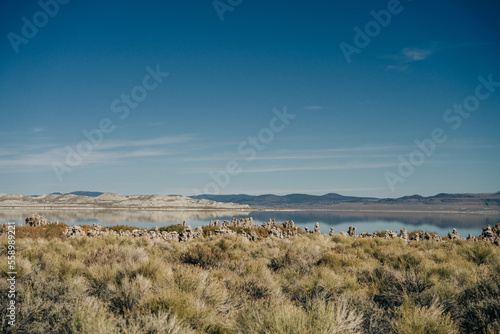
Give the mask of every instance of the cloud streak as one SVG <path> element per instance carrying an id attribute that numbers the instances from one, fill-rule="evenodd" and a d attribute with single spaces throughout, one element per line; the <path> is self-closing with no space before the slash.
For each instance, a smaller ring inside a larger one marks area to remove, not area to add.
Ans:
<path id="1" fill-rule="evenodd" d="M 390 65 L 385 67 L 387 68 L 385 69 L 390 70 L 405 71 L 407 70 L 409 66 L 407 65 Z"/>
<path id="2" fill-rule="evenodd" d="M 304 110 L 322 110 L 326 109 L 322 106 L 316 105 L 311 105 L 313 106 L 308 106 L 304 107 Z"/>
<path id="3" fill-rule="evenodd" d="M 317 171 L 340 170 L 363 169 L 372 169 L 387 168 L 397 166 L 397 163 L 391 162 L 382 162 L 378 163 L 372 162 L 368 162 L 364 163 L 355 163 L 335 164 L 325 165 L 303 166 L 296 166 L 290 167 L 286 166 L 264 167 L 259 167 L 243 168 L 242 173 L 268 173 L 283 172 L 306 171 Z M 182 172 L 186 174 L 196 174 L 201 173 L 203 174 L 215 171 L 211 168 L 190 168 L 188 169 L 183 169 Z"/>
<path id="4" fill-rule="evenodd" d="M 436 52 L 436 47 L 426 48 L 410 47 L 402 49 L 399 53 L 395 54 L 386 55 L 381 58 L 389 59 L 395 61 L 397 64 L 386 65 L 385 69 L 388 70 L 405 71 L 409 68 L 409 64 L 416 62 L 424 61 Z"/>
<path id="5" fill-rule="evenodd" d="M 107 141 L 100 145 L 96 147 L 101 150 L 133 147 L 142 147 L 159 146 L 175 144 L 184 143 L 189 142 L 195 139 L 195 136 L 188 134 L 182 134 L 184 135 L 170 136 L 160 137 L 151 139 L 135 140 L 121 140 Z"/>
<path id="6" fill-rule="evenodd" d="M 401 51 L 400 58 L 402 58 L 402 61 L 406 63 L 421 61 L 427 59 L 432 53 L 433 52 L 429 49 L 411 48 L 406 48 Z"/>
<path id="7" fill-rule="evenodd" d="M 123 140 L 107 141 L 100 145 L 96 146 L 92 153 L 82 159 L 80 166 L 97 165 L 106 165 L 115 164 L 125 159 L 135 159 L 166 156 L 180 153 L 179 151 L 170 149 L 170 145 L 177 145 L 189 142 L 195 138 L 191 135 L 187 135 L 168 136 L 149 139 L 137 140 Z M 65 161 L 68 151 L 67 146 L 63 147 L 56 147 L 52 144 L 38 145 L 27 145 L 19 144 L 14 146 L 4 147 L 0 147 L 0 167 L 2 172 L 23 171 L 36 169 L 38 167 L 46 167 L 51 168 L 53 162 L 58 161 L 58 162 Z"/>
<path id="8" fill-rule="evenodd" d="M 310 171 L 333 170 L 360 169 L 366 169 L 385 168 L 397 166 L 397 163 L 354 163 L 350 164 L 344 164 L 320 166 L 313 166 L 291 167 L 282 167 L 260 168 L 246 169 L 241 172 L 243 173 L 265 173 L 276 172 L 299 171 Z"/>
<path id="9" fill-rule="evenodd" d="M 411 146 L 382 145 L 378 146 L 338 147 L 340 148 L 324 149 L 292 150 L 284 150 L 269 152 L 265 155 L 261 154 L 252 159 L 256 161 L 263 160 L 301 160 L 322 159 L 345 158 L 350 158 L 355 157 L 364 152 L 363 157 L 373 157 L 377 158 L 384 157 L 393 157 L 395 153 L 393 152 L 404 152 L 413 147 Z M 177 158 L 184 162 L 202 162 L 217 161 L 240 160 L 244 160 L 248 157 L 239 155 L 235 152 L 233 153 L 212 155 L 210 156 L 198 156 Z"/>

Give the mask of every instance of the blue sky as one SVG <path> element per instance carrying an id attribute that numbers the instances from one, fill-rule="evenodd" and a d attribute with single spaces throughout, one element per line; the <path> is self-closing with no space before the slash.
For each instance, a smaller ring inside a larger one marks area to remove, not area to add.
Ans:
<path id="1" fill-rule="evenodd" d="M 79 190 L 111 191 L 125 194 L 266 193 L 301 193 L 320 194 L 335 192 L 347 195 L 393 197 L 415 194 L 430 195 L 442 192 L 494 192 L 500 190 L 500 51 L 500 4 L 496 1 L 294 1 L 199 1 L 195 3 L 178 1 L 43 1 L 1 2 L 0 8 L 0 193 L 38 194 Z M 453 105 L 468 103 L 471 111 L 454 112 Z M 358 48 L 346 57 L 341 45 Z M 433 143 L 420 150 L 415 141 Z M 440 137 L 432 138 L 435 129 L 441 129 Z M 94 134 L 92 143 L 83 132 Z"/>

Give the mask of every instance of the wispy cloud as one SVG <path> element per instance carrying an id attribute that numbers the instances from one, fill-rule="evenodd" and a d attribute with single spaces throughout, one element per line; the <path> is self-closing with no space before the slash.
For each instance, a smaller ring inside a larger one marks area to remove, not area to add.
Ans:
<path id="1" fill-rule="evenodd" d="M 63 163 L 65 160 L 68 153 L 65 149 L 55 149 L 43 153 L 35 154 L 27 154 L 11 159 L 4 159 L 0 160 L 0 167 L 3 169 L 9 167 L 16 168 L 23 167 L 31 169 L 34 168 L 38 168 L 42 166 L 51 167 L 53 162 L 56 161 Z M 118 163 L 122 159 L 147 157 L 164 156 L 172 153 L 165 151 L 139 150 L 133 151 L 116 152 L 100 151 L 92 152 L 89 156 L 82 158 L 80 166 L 92 165 L 93 164 L 106 165 Z"/>
<path id="2" fill-rule="evenodd" d="M 351 163 L 349 162 L 341 164 L 316 165 L 298 166 L 282 166 L 260 167 L 250 167 L 242 169 L 242 173 L 269 173 L 282 172 L 305 171 L 317 171 L 340 170 L 365 169 L 372 169 L 387 168 L 397 166 L 399 163 L 391 161 L 392 162 L 367 162 Z M 212 168 L 200 167 L 202 168 L 185 168 L 180 172 L 187 174 L 209 173 L 215 170 Z"/>
<path id="3" fill-rule="evenodd" d="M 365 169 L 384 168 L 393 167 L 398 165 L 398 163 L 389 162 L 391 163 L 362 163 L 344 164 L 320 166 L 312 166 L 290 167 L 281 167 L 261 168 L 245 169 L 241 172 L 246 173 L 265 173 L 274 172 L 297 171 L 309 171 L 332 170 L 360 169 Z"/>
<path id="4" fill-rule="evenodd" d="M 428 49 L 412 48 L 406 48 L 401 51 L 401 55 L 402 61 L 407 63 L 412 62 L 421 61 L 426 59 L 432 54 L 432 50 Z"/>
<path id="5" fill-rule="evenodd" d="M 33 133 L 38 133 L 46 130 L 45 128 L 39 127 L 33 127 L 32 130 Z"/>
<path id="6" fill-rule="evenodd" d="M 15 153 L 10 150 L 4 148 L 0 148 L 0 156 L 8 156 L 14 154 L 12 153 Z"/>
<path id="7" fill-rule="evenodd" d="M 317 152 L 332 152 L 361 151 L 365 151 L 369 152 L 374 151 L 392 151 L 410 148 L 412 146 L 404 145 L 361 145 L 363 146 L 358 146 L 340 147 L 328 149 L 311 149 L 301 151 L 306 152 L 312 153 Z"/>
<path id="8" fill-rule="evenodd" d="M 151 139 L 133 140 L 113 140 L 107 141 L 102 144 L 98 146 L 98 149 L 111 149 L 131 147 L 146 147 L 162 145 L 168 145 L 173 144 L 184 143 L 194 140 L 195 136 L 188 134 L 184 134 L 180 135 L 160 137 Z"/>
<path id="9" fill-rule="evenodd" d="M 169 161 L 184 163 L 190 162 L 197 163 L 237 160 L 244 161 L 248 157 L 240 155 L 236 152 L 231 152 L 207 156 L 193 155 L 186 157 L 182 155 L 195 149 L 191 147 L 194 137 L 190 135 L 180 135 L 138 140 L 117 140 L 110 142 L 106 142 L 94 148 L 91 154 L 83 158 L 79 166 L 100 165 L 109 165 L 122 163 L 126 159 L 147 158 L 169 156 Z M 268 163 L 274 161 L 297 161 L 337 159 L 344 162 L 353 158 L 376 159 L 391 157 L 397 152 L 409 150 L 410 146 L 379 145 L 375 146 L 342 147 L 328 149 L 292 150 L 281 150 L 259 155 L 253 160 Z M 43 144 L 32 145 L 18 144 L 0 148 L 0 172 L 7 172 L 36 171 L 43 167 L 51 168 L 53 161 L 64 162 L 68 153 L 66 146 Z M 333 169 L 332 166 L 318 167 L 318 169 Z M 208 172 L 204 168 L 202 172 Z M 311 167 L 300 167 L 308 169 Z M 195 170 L 191 169 L 187 172 Z"/>
<path id="10" fill-rule="evenodd" d="M 372 158 L 394 157 L 395 152 L 404 152 L 412 148 L 412 146 L 394 145 L 382 145 L 374 146 L 359 146 L 341 147 L 329 149 L 288 150 L 282 150 L 264 153 L 262 153 L 252 159 L 256 161 L 263 160 L 273 161 L 271 160 L 301 160 L 345 158 L 359 157 L 360 153 L 363 157 Z M 183 162 L 203 162 L 218 161 L 241 160 L 246 160 L 247 156 L 240 155 L 236 152 L 229 152 L 225 154 L 217 154 L 205 156 L 201 156 L 179 157 L 178 159 Z"/>
<path id="11" fill-rule="evenodd" d="M 390 66 L 386 66 L 386 70 L 392 70 L 405 71 L 407 70 L 409 66 L 407 65 L 388 65 Z"/>
<path id="12" fill-rule="evenodd" d="M 149 139 L 135 140 L 124 140 L 104 141 L 102 144 L 94 146 L 92 151 L 89 155 L 82 157 L 81 162 L 78 166 L 97 165 L 106 165 L 119 163 L 125 159 L 131 159 L 166 156 L 180 153 L 177 146 L 175 150 L 169 146 L 186 143 L 193 140 L 194 136 L 188 135 L 167 136 Z M 38 145 L 18 144 L 4 147 L 0 147 L 0 167 L 2 172 L 17 171 L 38 170 L 42 167 L 47 167 L 51 168 L 53 162 L 57 161 L 63 164 L 68 153 L 67 145 L 62 146 L 58 145 Z M 73 149 L 75 145 L 68 145 Z"/>
<path id="13" fill-rule="evenodd" d="M 389 70 L 404 71 L 408 70 L 410 62 L 412 63 L 426 60 L 428 58 L 437 51 L 438 47 L 437 44 L 426 48 L 412 47 L 408 47 L 403 49 L 396 54 L 388 54 L 381 57 L 382 58 L 388 59 L 396 62 L 396 64 L 392 64 L 385 66 L 385 70 Z"/>

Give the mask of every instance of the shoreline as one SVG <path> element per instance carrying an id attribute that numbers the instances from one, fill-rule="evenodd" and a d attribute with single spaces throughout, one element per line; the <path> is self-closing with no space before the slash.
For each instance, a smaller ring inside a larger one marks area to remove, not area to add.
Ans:
<path id="1" fill-rule="evenodd" d="M 359 210 L 351 209 L 282 209 L 284 208 L 276 209 L 269 209 L 264 209 L 257 210 L 255 211 L 272 212 L 274 211 L 279 212 L 288 212 L 286 211 L 293 212 L 344 212 L 355 213 L 359 212 L 366 213 L 416 213 L 421 214 L 425 213 L 434 214 L 438 213 L 453 214 L 470 214 L 493 215 L 500 215 L 500 211 L 488 211 L 484 210 L 476 211 L 469 211 L 447 210 L 400 210 L 378 209 Z"/>
<path id="2" fill-rule="evenodd" d="M 432 214 L 453 214 L 476 215 L 486 215 L 493 216 L 500 215 L 500 211 L 478 210 L 408 210 L 388 209 L 384 208 L 378 209 L 359 209 L 315 208 L 244 208 L 222 207 L 213 208 L 201 207 L 140 207 L 109 207 L 69 206 L 59 206 L 55 205 L 49 206 L 27 205 L 29 206 L 0 206 L 0 211 L 5 210 L 25 210 L 29 209 L 46 210 L 118 210 L 141 211 L 171 211 L 175 212 L 182 211 L 225 211 L 229 210 L 237 212 L 298 212 L 318 212 L 373 213 L 399 213 Z"/>
<path id="3" fill-rule="evenodd" d="M 132 210 L 141 211 L 225 211 L 229 210 L 234 211 L 243 211 L 245 212 L 250 211 L 259 211 L 246 208 L 220 207 L 216 208 L 207 208 L 203 207 L 197 208 L 170 207 L 169 208 L 155 207 L 99 207 L 77 206 L 38 206 L 34 205 L 32 206 L 0 206 L 0 210 L 23 210 L 27 209 L 50 210 L 127 210 L 134 211 Z"/>

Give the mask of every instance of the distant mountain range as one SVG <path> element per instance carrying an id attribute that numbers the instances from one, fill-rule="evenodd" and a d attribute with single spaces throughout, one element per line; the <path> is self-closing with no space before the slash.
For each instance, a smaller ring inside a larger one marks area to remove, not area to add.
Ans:
<path id="1" fill-rule="evenodd" d="M 103 194 L 104 194 L 104 192 L 88 191 L 75 191 L 73 192 L 69 193 L 65 193 L 55 192 L 50 194 L 55 195 L 73 195 L 82 196 L 93 197 L 97 197 Z M 38 197 L 38 194 L 37 196 L 34 197 Z"/>
<path id="2" fill-rule="evenodd" d="M 93 209 L 97 208 L 112 209 L 133 209 L 156 210 L 241 210 L 243 209 L 248 211 L 251 208 L 247 205 L 219 202 L 202 199 L 195 199 L 184 196 L 156 195 L 122 195 L 114 193 L 101 193 L 97 197 L 95 192 L 75 192 L 70 194 L 50 194 L 38 196 L 33 196 L 10 194 L 12 195 L 0 194 L 0 209 L 21 209 L 26 208 L 49 209 L 62 209 L 66 210 L 81 209 Z M 76 195 L 79 193 L 85 193 L 94 196 L 80 195 Z"/>
<path id="3" fill-rule="evenodd" d="M 345 196 L 335 193 L 330 193 L 325 195 L 291 194 L 282 196 L 270 194 L 253 196 L 251 195 L 240 194 L 236 195 L 205 195 L 191 196 L 192 198 L 201 199 L 207 199 L 220 202 L 229 202 L 241 204 L 244 203 L 252 206 L 261 207 L 274 207 L 319 206 L 326 206 L 334 204 L 349 203 L 374 203 L 378 201 L 378 198 L 364 197 Z"/>
<path id="4" fill-rule="evenodd" d="M 194 199 L 215 201 L 221 203 L 247 205 L 254 208 L 281 209 L 313 209 L 367 211 L 457 211 L 479 211 L 500 212 L 500 192 L 495 193 L 463 194 L 453 194 L 443 193 L 426 197 L 418 195 L 406 196 L 398 198 L 385 198 L 365 197 L 345 196 L 335 193 L 331 193 L 324 195 L 292 194 L 286 195 L 275 195 L 271 194 L 259 195 L 236 194 L 228 195 L 210 195 L 210 194 L 190 196 Z M 93 191 L 75 191 L 67 194 L 54 193 L 50 195 L 72 195 L 98 198 L 105 193 Z"/>
<path id="5" fill-rule="evenodd" d="M 319 196 L 303 194 L 293 194 L 280 196 L 271 194 L 254 196 L 242 194 L 232 195 L 204 195 L 192 196 L 192 198 L 213 200 L 219 202 L 230 202 L 238 204 L 247 204 L 253 207 L 271 208 L 302 209 L 308 208 L 323 209 L 347 209 L 360 210 L 385 209 L 398 208 L 398 210 L 406 208 L 419 211 L 427 209 L 452 210 L 480 210 L 489 209 L 500 210 L 500 192 L 494 193 L 472 194 L 449 194 L 443 193 L 433 196 L 425 197 L 418 195 L 399 197 L 401 198 L 383 198 L 365 197 L 345 196 L 335 193 L 331 193 Z"/>

